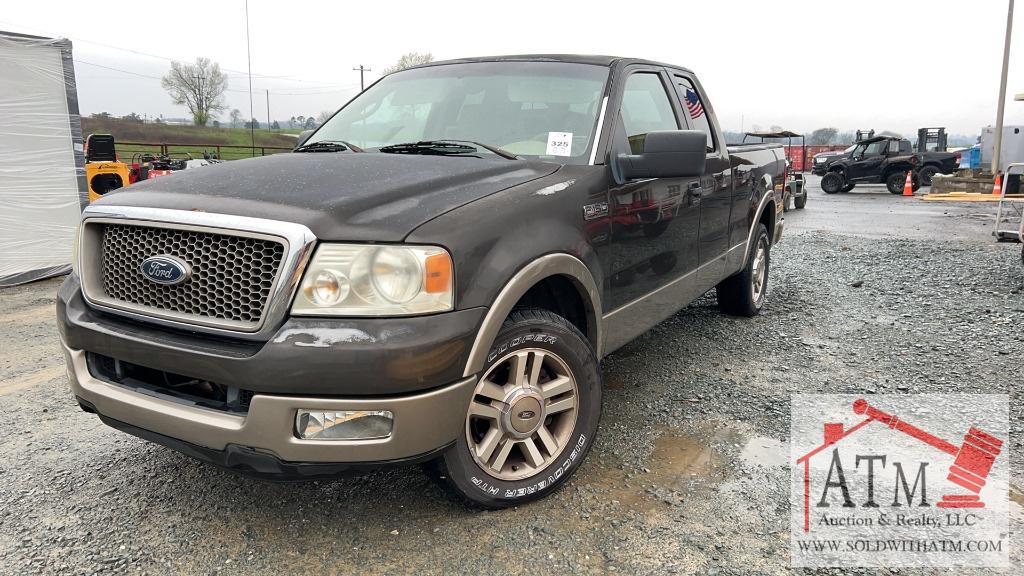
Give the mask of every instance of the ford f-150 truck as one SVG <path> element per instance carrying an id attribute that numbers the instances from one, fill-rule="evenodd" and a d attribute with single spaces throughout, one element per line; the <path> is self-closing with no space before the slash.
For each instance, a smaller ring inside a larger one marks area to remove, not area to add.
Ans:
<path id="1" fill-rule="evenodd" d="M 540 498 L 558 488 L 578 469 L 594 442 L 603 403 L 600 360 L 712 288 L 724 313 L 753 317 L 765 304 L 772 246 L 782 235 L 783 148 L 777 145 L 727 146 L 703 88 L 691 70 L 638 59 L 589 56 L 514 56 L 438 62 L 387 75 L 349 102 L 291 153 L 225 163 L 131 186 L 105 196 L 85 209 L 77 238 L 74 272 L 61 287 L 57 304 L 58 325 L 72 391 L 81 407 L 116 428 L 232 470 L 270 479 L 315 478 L 386 463 L 430 463 L 457 493 L 483 507 L 502 507 Z"/>

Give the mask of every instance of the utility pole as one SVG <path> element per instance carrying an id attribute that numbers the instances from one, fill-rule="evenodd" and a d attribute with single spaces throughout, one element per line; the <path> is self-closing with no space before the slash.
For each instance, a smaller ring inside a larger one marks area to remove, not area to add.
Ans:
<path id="1" fill-rule="evenodd" d="M 364 72 L 368 72 L 372 69 L 365 68 L 360 64 L 358 68 L 354 68 L 351 70 L 360 72 L 360 83 L 361 91 L 365 90 L 364 77 Z"/>
<path id="2" fill-rule="evenodd" d="M 267 116 L 267 125 L 268 131 L 271 127 L 270 104 L 269 97 L 269 89 L 266 89 Z"/>
<path id="3" fill-rule="evenodd" d="M 1006 90 L 1013 17 L 1014 0 L 1009 0 L 1002 65 L 999 98 L 997 106 L 997 114 L 994 139 L 993 157 L 991 165 L 991 171 L 993 175 L 998 173 L 1002 139 L 1003 133 L 1003 125 Z"/>
<path id="4" fill-rule="evenodd" d="M 251 153 L 251 156 L 255 156 L 255 137 L 254 133 L 255 127 L 255 120 L 253 106 L 252 84 L 251 63 L 251 54 L 249 32 L 249 21 L 248 0 L 245 0 L 246 39 L 247 43 L 248 82 L 249 86 L 250 114 Z"/>

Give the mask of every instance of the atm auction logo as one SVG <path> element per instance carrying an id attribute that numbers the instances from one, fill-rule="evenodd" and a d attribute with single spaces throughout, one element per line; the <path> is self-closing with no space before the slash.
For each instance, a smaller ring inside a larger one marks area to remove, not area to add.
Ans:
<path id="1" fill-rule="evenodd" d="M 1008 567 L 1009 457 L 1009 404 L 1007 395 L 923 395 L 793 395 L 792 400 L 791 452 L 791 562 L 794 567 L 856 566 L 875 567 Z"/>

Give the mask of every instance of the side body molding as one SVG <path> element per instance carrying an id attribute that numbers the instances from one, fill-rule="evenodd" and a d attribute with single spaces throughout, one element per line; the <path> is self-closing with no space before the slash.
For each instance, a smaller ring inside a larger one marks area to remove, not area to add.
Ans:
<path id="1" fill-rule="evenodd" d="M 537 283 L 547 277 L 561 275 L 570 278 L 581 292 L 588 320 L 588 338 L 594 346 L 597 357 L 601 358 L 602 330 L 600 293 L 591 273 L 584 263 L 576 257 L 563 253 L 554 253 L 537 258 L 525 266 L 509 280 L 488 310 L 470 352 L 464 374 L 467 378 L 483 369 L 487 355 L 497 335 L 502 324 L 522 296 Z"/>

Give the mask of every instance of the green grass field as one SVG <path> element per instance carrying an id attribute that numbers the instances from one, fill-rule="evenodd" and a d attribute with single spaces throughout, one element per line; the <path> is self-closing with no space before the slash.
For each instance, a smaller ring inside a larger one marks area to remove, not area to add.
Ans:
<path id="1" fill-rule="evenodd" d="M 244 158 L 256 155 L 277 153 L 291 149 L 296 139 L 288 134 L 298 134 L 302 130 L 294 129 L 284 129 L 276 132 L 258 128 L 255 132 L 255 150 L 251 149 L 250 130 L 242 128 L 223 128 L 158 124 L 143 124 L 103 118 L 82 118 L 83 135 L 94 133 L 112 134 L 115 139 L 117 151 L 122 161 L 130 162 L 133 155 L 144 153 L 161 154 L 161 144 L 167 144 L 166 151 L 173 154 L 188 154 L 196 158 L 202 158 L 204 151 L 214 155 L 220 145 L 220 158 L 227 160 Z M 224 148 L 224 146 L 240 146 L 245 148 Z M 128 143 L 146 143 L 142 146 Z"/>

